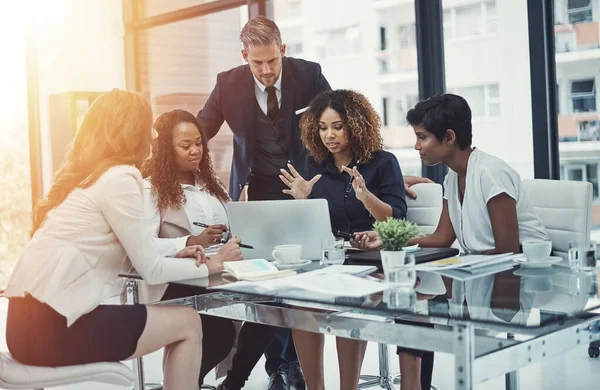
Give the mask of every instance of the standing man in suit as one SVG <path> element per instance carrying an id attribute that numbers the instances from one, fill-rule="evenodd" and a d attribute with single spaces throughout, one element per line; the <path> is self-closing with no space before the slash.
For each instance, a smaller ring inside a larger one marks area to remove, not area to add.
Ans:
<path id="1" fill-rule="evenodd" d="M 286 188 L 279 178 L 281 168 L 287 168 L 288 161 L 295 166 L 305 166 L 308 153 L 300 138 L 299 118 L 295 111 L 305 108 L 318 93 L 332 89 L 323 75 L 319 64 L 285 56 L 286 45 L 282 44 L 280 32 L 275 23 L 264 17 L 259 16 L 249 21 L 241 31 L 240 38 L 243 45 L 242 55 L 247 64 L 219 74 L 215 87 L 197 118 L 210 139 L 216 134 L 225 120 L 234 134 L 234 150 L 230 182 L 230 194 L 233 200 L 239 200 L 245 186 L 248 186 L 248 200 L 272 200 L 289 198 L 280 191 Z"/>
<path id="2" fill-rule="evenodd" d="M 308 153 L 301 140 L 300 135 L 298 110 L 305 108 L 318 93 L 332 89 L 323 75 L 319 64 L 295 58 L 285 57 L 286 46 L 282 42 L 280 31 L 274 22 L 264 17 L 260 16 L 249 21 L 242 29 L 240 37 L 243 46 L 242 55 L 247 64 L 218 74 L 216 85 L 203 108 L 198 114 L 198 122 L 210 139 L 216 135 L 225 120 L 228 124 L 234 136 L 234 149 L 230 181 L 230 195 L 233 200 L 278 200 L 292 198 L 281 191 L 286 188 L 279 178 L 281 168 L 287 168 L 288 161 L 303 173 L 307 163 Z M 269 390 L 289 389 L 291 385 L 298 390 L 305 388 L 304 379 L 299 365 L 290 331 L 286 329 L 278 329 L 276 338 L 266 351 L 266 370 L 270 377 Z"/>

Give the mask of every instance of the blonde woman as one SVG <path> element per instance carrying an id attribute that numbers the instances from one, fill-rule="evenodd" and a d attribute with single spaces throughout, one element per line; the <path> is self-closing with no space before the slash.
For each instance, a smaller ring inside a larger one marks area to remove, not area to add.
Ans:
<path id="1" fill-rule="evenodd" d="M 181 306 L 103 305 L 128 257 L 141 276 L 151 284 L 203 277 L 223 269 L 222 259 L 206 259 L 201 245 L 187 246 L 170 259 L 159 255 L 146 222 L 143 206 L 142 178 L 138 168 L 150 153 L 152 134 L 152 114 L 148 101 L 136 94 L 116 89 L 97 98 L 82 122 L 64 166 L 57 174 L 55 182 L 47 196 L 35 209 L 32 235 L 10 279 L 5 294 L 9 299 L 6 336 L 9 350 L 15 359 L 24 364 L 53 367 L 108 361 L 118 361 L 136 358 L 165 347 L 164 389 L 196 389 L 202 355 L 202 330 L 200 316 L 191 308 Z"/>

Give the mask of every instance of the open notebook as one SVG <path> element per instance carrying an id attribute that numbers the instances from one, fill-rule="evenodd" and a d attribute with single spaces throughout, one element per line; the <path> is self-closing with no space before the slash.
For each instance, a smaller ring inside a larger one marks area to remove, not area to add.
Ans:
<path id="1" fill-rule="evenodd" d="M 248 260 L 229 262 L 224 262 L 224 270 L 238 280 L 255 281 L 265 280 L 275 278 L 294 275 L 297 272 L 290 270 L 280 271 L 279 269 L 265 259 L 251 259 L 253 260 Z"/>

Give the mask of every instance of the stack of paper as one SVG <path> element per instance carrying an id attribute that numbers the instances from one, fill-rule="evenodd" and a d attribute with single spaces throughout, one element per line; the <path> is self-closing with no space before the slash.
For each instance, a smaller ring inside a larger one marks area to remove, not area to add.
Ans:
<path id="1" fill-rule="evenodd" d="M 514 266 L 513 260 L 517 257 L 522 255 L 509 253 L 494 255 L 467 255 L 439 260 L 415 266 L 418 271 L 425 271 L 437 273 L 455 279 L 466 280 L 500 272 L 510 269 Z"/>
<path id="2" fill-rule="evenodd" d="M 386 284 L 376 280 L 364 278 L 364 276 L 376 271 L 377 267 L 369 266 L 355 266 L 335 265 L 329 267 L 284 278 L 253 282 L 242 281 L 219 287 L 221 289 L 243 292 L 262 294 L 273 296 L 298 297 L 313 297 L 316 295 L 334 297 L 360 297 L 380 292 L 387 288 Z"/>

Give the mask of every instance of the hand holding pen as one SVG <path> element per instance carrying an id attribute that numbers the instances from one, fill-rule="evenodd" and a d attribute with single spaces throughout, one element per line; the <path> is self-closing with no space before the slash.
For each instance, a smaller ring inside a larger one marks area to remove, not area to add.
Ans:
<path id="1" fill-rule="evenodd" d="M 215 242 L 219 242 L 223 239 L 223 235 L 228 231 L 227 226 L 223 224 L 209 225 L 202 223 L 198 222 L 194 222 L 194 225 L 200 226 L 205 228 L 201 233 L 197 235 L 193 235 L 189 236 L 187 241 L 187 245 L 201 245 L 205 248 L 209 247 L 215 244 Z"/>
<path id="2" fill-rule="evenodd" d="M 347 166 L 342 166 L 342 170 L 347 173 L 352 177 L 350 181 L 349 186 L 351 185 L 354 190 L 356 194 L 356 198 L 361 201 L 363 201 L 367 199 L 370 193 L 366 186 L 365 180 L 362 176 L 358 171 L 356 167 L 351 168 L 345 167 Z"/>
<path id="3" fill-rule="evenodd" d="M 199 222 L 193 222 L 193 224 L 197 226 L 203 227 L 206 229 L 199 235 L 194 237 L 200 236 L 209 229 L 213 229 L 210 231 L 217 232 L 213 234 L 209 233 L 206 235 L 210 238 L 214 237 L 213 241 L 209 243 L 206 247 L 214 245 L 216 243 L 220 243 L 224 244 L 228 242 L 228 239 L 224 237 L 228 234 L 227 227 L 221 224 L 219 225 L 209 225 Z M 243 248 L 254 249 L 252 246 L 240 243 L 239 246 Z M 220 230 L 220 234 L 219 234 L 217 230 Z"/>

